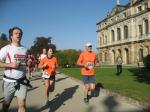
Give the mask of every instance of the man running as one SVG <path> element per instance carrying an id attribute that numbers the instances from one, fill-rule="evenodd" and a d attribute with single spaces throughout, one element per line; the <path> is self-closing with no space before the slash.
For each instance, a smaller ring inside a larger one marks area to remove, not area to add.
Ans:
<path id="1" fill-rule="evenodd" d="M 44 71 L 42 77 L 44 78 L 45 88 L 46 101 L 46 105 L 48 104 L 49 100 L 49 91 L 52 91 L 50 92 L 54 91 L 55 81 L 56 69 L 58 66 L 57 62 L 57 58 L 52 55 L 53 51 L 51 48 L 50 48 L 47 53 L 47 57 L 46 57 L 40 61 L 40 62 L 38 67 Z"/>
<path id="2" fill-rule="evenodd" d="M 15 95 L 17 97 L 18 111 L 19 112 L 26 112 L 25 103 L 26 102 L 27 88 L 25 84 L 19 83 L 26 80 L 25 74 L 26 76 L 26 63 L 25 65 L 26 59 L 26 53 L 27 49 L 21 45 L 21 41 L 23 33 L 21 29 L 18 27 L 14 27 L 9 30 L 9 38 L 11 42 L 10 44 L 3 47 L 0 51 L 0 66 L 1 68 L 5 68 L 4 72 L 4 76 L 3 80 L 4 82 L 3 87 L 4 97 L 3 108 L 3 112 L 8 112 L 9 107 L 12 100 Z"/>
<path id="3" fill-rule="evenodd" d="M 84 93 L 84 102 L 87 103 L 89 102 L 89 98 L 91 94 L 92 90 L 93 92 L 95 88 L 95 83 L 94 74 L 95 74 L 94 70 L 94 66 L 95 66 L 97 61 L 96 58 L 96 52 L 95 54 L 92 50 L 92 45 L 91 43 L 87 43 L 85 46 L 85 52 L 82 52 L 79 57 L 77 61 L 77 66 L 78 64 L 81 68 L 82 66 L 81 72 L 82 76 L 82 80 L 83 80 L 85 86 Z"/>

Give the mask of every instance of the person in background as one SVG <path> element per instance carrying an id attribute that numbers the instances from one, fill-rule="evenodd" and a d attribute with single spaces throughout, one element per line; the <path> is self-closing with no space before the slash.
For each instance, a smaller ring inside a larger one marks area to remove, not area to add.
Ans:
<path id="1" fill-rule="evenodd" d="M 56 57 L 52 55 L 53 51 L 50 47 L 47 53 L 47 56 L 43 59 L 41 60 L 38 66 L 39 68 L 43 70 L 43 74 L 42 76 L 44 80 L 45 90 L 46 101 L 46 105 L 48 104 L 49 100 L 49 91 L 52 92 L 54 91 L 55 84 L 55 80 L 56 70 L 58 66 L 57 59 Z"/>
<path id="2" fill-rule="evenodd" d="M 42 53 L 39 57 L 39 62 L 46 57 L 47 57 L 47 53 L 45 48 L 43 48 Z M 41 70 L 41 75 L 43 75 L 43 70 Z"/>
<path id="3" fill-rule="evenodd" d="M 39 57 L 39 61 L 40 61 L 47 56 L 46 50 L 47 49 L 43 48 L 42 53 Z"/>
<path id="4" fill-rule="evenodd" d="M 26 65 L 26 66 L 28 73 L 28 79 L 30 80 L 32 78 L 32 74 L 33 74 L 35 63 L 34 65 L 35 61 L 35 60 L 32 56 L 30 52 L 27 56 Z"/>
<path id="5" fill-rule="evenodd" d="M 84 102 L 87 103 L 89 102 L 89 99 L 92 94 L 93 91 L 94 93 L 95 85 L 95 75 L 94 77 L 95 73 L 94 66 L 95 66 L 97 62 L 96 53 L 92 51 L 92 45 L 91 43 L 87 43 L 85 46 L 85 51 L 81 53 L 77 61 L 77 66 L 78 64 L 81 68 L 82 79 L 85 86 L 84 89 L 85 87 L 84 92 Z"/>
<path id="6" fill-rule="evenodd" d="M 119 76 L 122 72 L 122 58 L 120 54 L 119 53 L 116 59 L 116 63 L 117 71 L 116 75 Z"/>
<path id="7" fill-rule="evenodd" d="M 26 55 L 27 49 L 23 46 L 21 45 L 21 41 L 23 33 L 22 29 L 21 29 L 18 27 L 14 27 L 9 30 L 9 34 L 10 44 L 3 47 L 0 51 L 0 68 L 5 68 L 4 72 L 3 83 L 4 100 L 3 105 L 3 112 L 8 112 L 9 107 L 12 100 L 15 95 L 17 97 L 18 111 L 19 112 L 26 112 L 26 107 L 25 107 L 27 92 L 27 86 L 21 83 L 22 82 L 25 80 L 26 80 Z"/>

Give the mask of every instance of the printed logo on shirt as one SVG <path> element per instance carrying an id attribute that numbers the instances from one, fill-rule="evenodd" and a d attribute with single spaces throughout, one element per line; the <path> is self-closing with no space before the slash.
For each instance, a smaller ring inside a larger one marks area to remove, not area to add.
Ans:
<path id="1" fill-rule="evenodd" d="M 16 54 L 14 56 L 15 61 L 21 64 L 21 65 L 25 65 L 26 59 L 26 55 Z"/>

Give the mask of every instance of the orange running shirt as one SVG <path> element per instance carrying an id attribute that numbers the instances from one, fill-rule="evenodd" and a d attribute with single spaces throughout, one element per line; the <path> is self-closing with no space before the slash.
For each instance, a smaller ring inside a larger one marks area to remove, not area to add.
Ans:
<path id="1" fill-rule="evenodd" d="M 96 60 L 96 53 L 92 52 L 85 52 L 81 53 L 77 61 L 77 63 L 86 64 L 90 63 L 95 64 Z M 84 67 L 82 67 L 81 72 L 82 75 L 94 75 L 95 71 L 94 72 L 94 68 L 90 69 L 88 69 Z"/>
<path id="2" fill-rule="evenodd" d="M 49 59 L 46 57 L 42 59 L 39 64 L 38 67 L 42 68 L 41 67 L 45 64 L 47 65 L 44 70 L 44 71 L 48 73 L 48 75 L 55 75 L 56 73 L 56 69 L 58 65 L 57 60 L 57 58 L 55 57 L 53 57 Z"/>

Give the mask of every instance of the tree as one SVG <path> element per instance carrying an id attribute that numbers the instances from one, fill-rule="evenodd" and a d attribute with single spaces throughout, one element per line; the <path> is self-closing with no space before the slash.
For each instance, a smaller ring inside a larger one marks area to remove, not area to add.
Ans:
<path id="1" fill-rule="evenodd" d="M 70 65 L 71 67 L 75 67 L 76 66 L 76 62 L 78 58 L 80 53 L 82 52 L 80 51 L 79 51 L 72 49 L 68 49 L 66 50 L 59 51 L 55 54 L 56 56 L 57 58 L 58 56 L 58 62 L 61 67 L 66 67 L 66 65 Z"/>
<path id="2" fill-rule="evenodd" d="M 150 69 L 150 54 L 147 55 L 147 56 L 143 58 L 143 62 L 146 68 Z"/>
<path id="3" fill-rule="evenodd" d="M 52 48 L 54 52 L 56 51 L 56 47 L 54 43 L 53 45 L 51 42 L 51 38 L 53 37 L 44 38 L 46 37 L 37 37 L 34 42 L 34 45 L 30 47 L 32 48 L 29 49 L 31 53 L 36 54 L 41 54 L 42 53 L 42 49 L 44 48 L 49 49 L 47 48 Z"/>
<path id="4" fill-rule="evenodd" d="M 9 43 L 8 38 L 7 40 L 7 35 L 3 33 L 0 35 L 0 49 Z"/>

